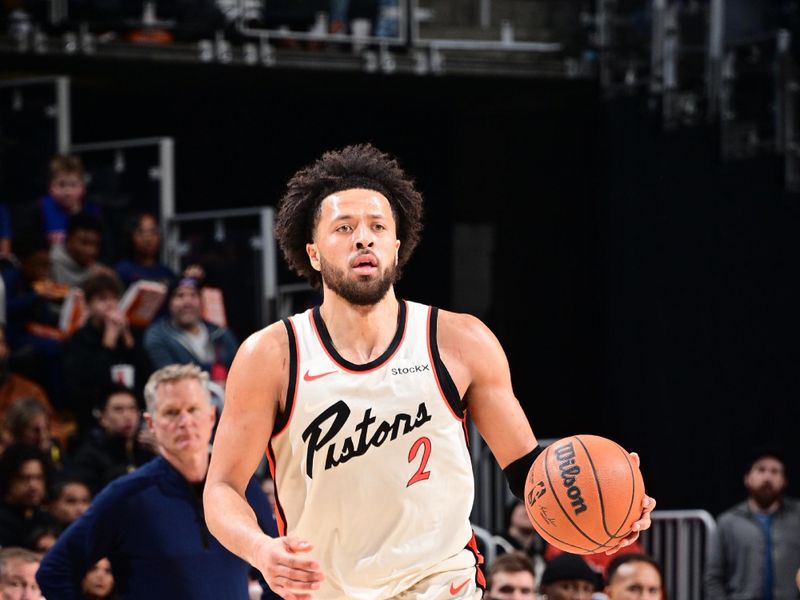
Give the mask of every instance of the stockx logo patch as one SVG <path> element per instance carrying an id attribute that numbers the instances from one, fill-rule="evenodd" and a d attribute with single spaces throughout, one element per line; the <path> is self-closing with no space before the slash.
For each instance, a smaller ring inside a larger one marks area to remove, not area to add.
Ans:
<path id="1" fill-rule="evenodd" d="M 430 364 L 422 364 L 409 367 L 391 368 L 391 375 L 408 375 L 428 371 L 426 372 L 430 372 Z"/>

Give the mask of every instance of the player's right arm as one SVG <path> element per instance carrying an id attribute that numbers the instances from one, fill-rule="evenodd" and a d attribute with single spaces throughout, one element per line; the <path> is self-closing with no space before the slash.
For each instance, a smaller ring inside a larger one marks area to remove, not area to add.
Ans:
<path id="1" fill-rule="evenodd" d="M 225 403 L 217 430 L 204 492 L 205 518 L 210 531 L 226 548 L 260 570 L 271 589 L 289 600 L 304 600 L 312 598 L 306 591 L 317 589 L 323 577 L 319 563 L 305 554 L 312 549 L 310 543 L 291 537 L 270 538 L 259 527 L 255 513 L 246 500 L 245 490 L 262 457 L 285 397 L 289 370 L 288 334 L 280 321 L 250 336 L 240 347 L 233 362 L 226 384 Z"/>

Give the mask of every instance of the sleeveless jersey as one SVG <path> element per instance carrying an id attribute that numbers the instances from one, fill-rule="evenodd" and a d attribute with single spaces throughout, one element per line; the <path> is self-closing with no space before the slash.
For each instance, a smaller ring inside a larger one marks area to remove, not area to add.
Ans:
<path id="1" fill-rule="evenodd" d="M 480 564 L 469 519 L 473 501 L 474 482 L 466 434 L 466 417 L 459 394 L 439 355 L 436 339 L 437 308 L 400 300 L 397 332 L 383 355 L 364 365 L 351 363 L 337 353 L 317 307 L 284 320 L 290 341 L 290 373 L 286 408 L 279 417 L 266 452 L 276 487 L 276 514 L 281 535 L 293 534 L 314 544 L 311 555 L 320 562 L 326 579 L 313 598 L 375 600 L 394 597 L 430 575 Z M 476 577 L 483 588 L 483 575 L 476 568 Z"/>

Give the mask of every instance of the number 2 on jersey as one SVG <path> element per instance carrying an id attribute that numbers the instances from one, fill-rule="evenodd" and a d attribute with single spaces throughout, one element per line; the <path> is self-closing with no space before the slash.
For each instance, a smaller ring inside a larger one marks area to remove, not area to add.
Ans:
<path id="1" fill-rule="evenodd" d="M 417 470 L 408 482 L 407 487 L 417 482 L 429 479 L 430 475 L 430 471 L 426 471 L 425 468 L 429 459 L 431 451 L 431 442 L 429 438 L 425 437 L 422 437 L 416 440 L 410 449 L 408 457 L 408 462 L 411 463 L 416 457 L 419 451 L 420 447 L 424 447 L 421 461 Z"/>

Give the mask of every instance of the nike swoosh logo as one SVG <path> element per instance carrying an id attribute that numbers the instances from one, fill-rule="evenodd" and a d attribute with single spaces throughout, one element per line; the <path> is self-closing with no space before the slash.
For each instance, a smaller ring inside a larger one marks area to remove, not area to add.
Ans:
<path id="1" fill-rule="evenodd" d="M 315 380 L 338 372 L 337 370 L 311 375 L 307 369 L 303 377 L 304 381 L 310 382 Z"/>
<path id="2" fill-rule="evenodd" d="M 450 587 L 450 595 L 453 596 L 457 594 L 468 584 L 470 580 L 468 579 L 465 581 L 458 586 L 454 586 L 451 582 Z"/>

